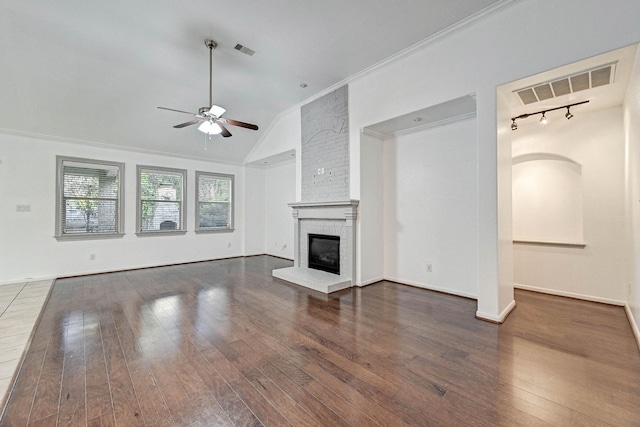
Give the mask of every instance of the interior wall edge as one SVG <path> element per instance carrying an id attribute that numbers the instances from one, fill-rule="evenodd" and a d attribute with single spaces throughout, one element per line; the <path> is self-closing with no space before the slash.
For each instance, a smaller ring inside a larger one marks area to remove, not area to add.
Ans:
<path id="1" fill-rule="evenodd" d="M 633 333 L 635 339 L 638 346 L 639 352 L 640 350 L 640 330 L 636 321 L 634 317 L 631 309 L 628 303 L 625 303 L 624 308 Z"/>
<path id="2" fill-rule="evenodd" d="M 516 307 L 516 302 L 514 298 L 507 306 L 498 316 L 493 315 L 489 313 L 478 311 L 476 311 L 476 318 L 480 320 L 485 321 L 492 323 L 502 324 L 511 313 Z"/>

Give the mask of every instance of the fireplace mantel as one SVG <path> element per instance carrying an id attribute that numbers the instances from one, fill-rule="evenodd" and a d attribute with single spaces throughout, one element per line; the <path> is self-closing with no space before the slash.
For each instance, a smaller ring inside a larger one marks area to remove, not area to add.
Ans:
<path id="1" fill-rule="evenodd" d="M 300 219 L 344 219 L 342 220 L 355 219 L 357 216 L 357 208 L 360 201 L 354 200 L 347 201 L 321 202 L 297 202 L 288 204 L 293 210 L 293 217 Z"/>
<path id="2" fill-rule="evenodd" d="M 273 276 L 294 283 L 325 293 L 329 293 L 352 286 L 356 283 L 355 274 L 356 270 L 355 266 L 356 254 L 355 223 L 357 216 L 359 201 L 355 200 L 347 200 L 345 201 L 313 202 L 296 202 L 288 204 L 293 210 L 292 214 L 294 219 L 294 267 L 273 270 Z M 341 236 L 341 254 L 340 275 L 325 272 L 308 268 L 307 261 L 307 237 L 309 233 L 336 235 Z"/>

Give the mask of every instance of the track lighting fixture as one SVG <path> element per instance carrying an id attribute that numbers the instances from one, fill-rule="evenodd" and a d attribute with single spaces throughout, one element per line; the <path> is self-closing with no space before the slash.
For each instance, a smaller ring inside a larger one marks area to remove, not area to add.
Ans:
<path id="1" fill-rule="evenodd" d="M 570 108 L 568 105 L 567 110 L 567 114 L 566 112 L 565 116 L 567 119 L 568 120 L 574 117 L 572 113 L 570 112 Z"/>
<path id="2" fill-rule="evenodd" d="M 565 108 L 567 109 L 565 116 L 568 120 L 575 116 L 570 112 L 570 107 L 578 105 L 585 104 L 591 102 L 588 100 L 563 106 L 548 109 L 539 111 L 532 113 L 522 114 L 516 117 L 512 117 L 511 130 L 514 131 L 518 129 L 518 124 L 517 126 L 516 120 L 524 119 L 534 115 L 541 114 L 540 123 L 547 124 L 548 122 L 546 115 L 547 112 L 553 111 Z"/>

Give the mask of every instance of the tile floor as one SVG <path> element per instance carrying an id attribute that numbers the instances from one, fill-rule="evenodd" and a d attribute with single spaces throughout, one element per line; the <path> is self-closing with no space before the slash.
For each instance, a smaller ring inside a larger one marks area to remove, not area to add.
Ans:
<path id="1" fill-rule="evenodd" d="M 30 335 L 54 280 L 45 280 L 43 281 L 25 282 L 0 286 L 0 411 L 10 387 L 14 373 L 18 366 L 29 339 Z"/>

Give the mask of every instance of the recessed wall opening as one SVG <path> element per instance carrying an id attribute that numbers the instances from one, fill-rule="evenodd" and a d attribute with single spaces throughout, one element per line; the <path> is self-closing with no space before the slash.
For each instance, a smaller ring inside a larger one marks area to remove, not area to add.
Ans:
<path id="1" fill-rule="evenodd" d="M 625 100 L 630 94 L 631 82 L 639 77 L 632 72 L 638 46 L 634 45 L 612 51 L 506 84 L 498 87 L 498 150 L 505 161 L 498 169 L 501 218 L 499 235 L 512 237 L 512 257 L 500 258 L 504 270 L 507 258 L 513 261 L 513 287 L 541 292 L 622 305 L 627 298 L 627 260 L 635 258 L 633 253 L 628 253 L 629 217 L 625 214 L 629 200 L 628 164 L 625 131 L 630 125 L 625 115 Z M 526 87 L 536 87 L 572 75 L 585 75 L 589 84 L 585 88 L 572 93 L 556 92 L 555 96 L 528 102 L 524 101 L 519 91 Z M 607 84 L 601 84 L 589 71 L 608 67 L 612 74 L 607 77 Z M 548 122 L 544 123 L 536 116 L 517 121 L 517 126 L 512 126 L 513 118 L 546 110 Z M 590 103 L 559 110 L 553 108 L 583 101 Z"/>

